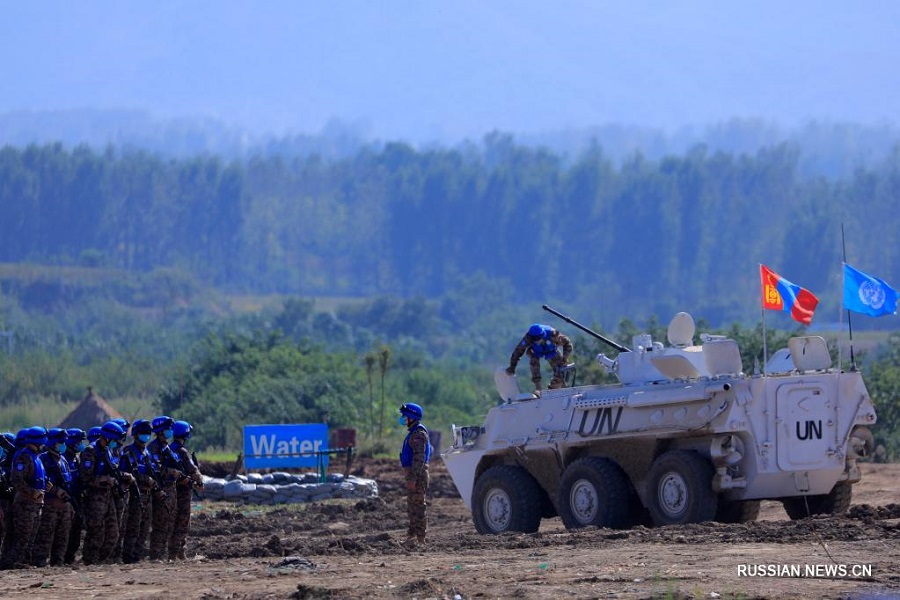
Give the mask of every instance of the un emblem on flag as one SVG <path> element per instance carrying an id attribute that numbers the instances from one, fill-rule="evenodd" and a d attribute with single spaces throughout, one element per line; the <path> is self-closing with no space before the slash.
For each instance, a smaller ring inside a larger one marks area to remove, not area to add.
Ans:
<path id="1" fill-rule="evenodd" d="M 863 281 L 859 288 L 859 299 L 863 304 L 876 310 L 880 309 L 884 304 L 886 299 L 886 295 L 883 287 L 870 281 Z"/>

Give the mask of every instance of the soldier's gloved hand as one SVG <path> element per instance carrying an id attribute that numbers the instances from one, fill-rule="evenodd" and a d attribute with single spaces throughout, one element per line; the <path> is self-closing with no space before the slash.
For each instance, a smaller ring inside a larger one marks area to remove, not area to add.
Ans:
<path id="1" fill-rule="evenodd" d="M 160 501 L 164 501 L 168 498 L 168 494 L 162 489 L 157 489 L 154 494 L 155 498 Z"/>
<path id="2" fill-rule="evenodd" d="M 202 486 L 203 485 L 203 481 L 202 476 L 199 472 L 195 472 L 190 475 L 190 477 L 196 485 Z"/>
<path id="3" fill-rule="evenodd" d="M 57 488 L 54 493 L 58 496 L 57 497 L 64 501 L 65 501 L 69 502 L 70 496 L 65 490 L 61 488 Z"/>
<path id="4" fill-rule="evenodd" d="M 122 474 L 125 481 L 129 486 L 134 484 L 135 480 L 134 476 L 130 473 L 126 472 L 122 473 Z"/>
<path id="5" fill-rule="evenodd" d="M 507 368 L 505 372 L 509 375 L 511 376 L 515 375 L 515 367 L 510 366 L 510 367 Z"/>

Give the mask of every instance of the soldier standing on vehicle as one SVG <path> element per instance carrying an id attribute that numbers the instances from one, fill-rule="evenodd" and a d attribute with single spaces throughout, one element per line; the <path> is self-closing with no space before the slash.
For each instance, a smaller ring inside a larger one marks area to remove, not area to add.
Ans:
<path id="1" fill-rule="evenodd" d="M 46 472 L 39 458 L 39 452 L 46 443 L 47 430 L 39 425 L 18 432 L 17 439 L 21 436 L 22 446 L 13 457 L 11 473 L 11 481 L 14 492 L 11 509 L 12 513 L 12 539 L 8 536 L 2 559 L 2 568 L 30 568 L 30 563 L 35 531 L 40 518 L 47 486 Z"/>
<path id="2" fill-rule="evenodd" d="M 404 441 L 400 455 L 401 466 L 404 470 L 407 495 L 407 507 L 409 523 L 407 540 L 403 544 L 407 549 L 425 544 L 427 525 L 425 496 L 430 482 L 428 465 L 432 451 L 427 429 L 422 423 L 423 411 L 419 404 L 407 403 L 400 406 L 400 423 L 407 427 L 408 433 Z"/>
<path id="3" fill-rule="evenodd" d="M 174 440 L 169 446 L 178 462 L 184 476 L 176 484 L 177 495 L 176 504 L 176 514 L 168 547 L 168 555 L 170 560 L 184 560 L 186 539 L 190 526 L 191 502 L 193 489 L 203 490 L 202 476 L 185 444 L 190 437 L 193 427 L 186 421 L 176 421 L 173 426 L 173 434 Z"/>
<path id="4" fill-rule="evenodd" d="M 119 425 L 110 421 L 101 426 L 101 434 L 97 441 L 86 447 L 82 454 L 82 460 L 79 475 L 85 491 L 84 519 L 86 532 L 82 554 L 84 565 L 91 565 L 111 557 L 118 539 L 119 528 L 117 511 L 112 496 L 112 488 L 115 483 L 114 471 L 118 466 L 110 451 L 119 445 L 124 433 Z M 131 478 L 131 474 L 123 473 L 122 478 L 128 482 Z"/>
<path id="5" fill-rule="evenodd" d="M 74 512 L 73 504 L 74 500 L 70 494 L 72 479 L 67 460 L 62 456 L 66 449 L 67 433 L 65 429 L 53 428 L 48 431 L 46 450 L 39 456 L 47 477 L 53 488 L 45 494 L 44 503 L 34 542 L 32 565 L 39 567 L 47 566 L 48 558 L 51 566 L 62 566 Z"/>
<path id="6" fill-rule="evenodd" d="M 532 378 L 535 388 L 538 393 L 542 390 L 542 380 L 540 362 L 542 358 L 547 360 L 553 370 L 554 375 L 550 382 L 549 389 L 555 389 L 565 387 L 565 380 L 563 370 L 568 364 L 569 358 L 574 349 L 570 338 L 551 327 L 537 323 L 532 325 L 515 348 L 510 358 L 510 363 L 506 371 L 508 375 L 515 375 L 516 367 L 521 357 L 525 354 L 529 355 Z M 558 347 L 562 348 L 561 354 Z"/>
<path id="7" fill-rule="evenodd" d="M 80 469 L 80 453 L 85 449 L 87 437 L 86 432 L 79 428 L 71 428 L 67 430 L 66 449 L 64 454 L 72 480 L 71 492 L 76 504 L 80 506 L 84 506 L 84 497 L 79 473 Z M 83 529 L 83 518 L 82 511 L 76 511 L 73 515 L 67 546 L 64 557 L 64 563 L 68 565 L 74 563 L 76 554 L 81 544 L 81 536 Z"/>
<path id="8" fill-rule="evenodd" d="M 134 441 L 123 449 L 120 465 L 122 469 L 135 475 L 141 496 L 130 494 L 128 507 L 126 512 L 127 520 L 125 528 L 122 558 L 124 563 L 135 563 L 143 558 L 149 536 L 152 519 L 152 495 L 165 494 L 155 480 L 157 469 L 146 446 L 150 442 L 152 435 L 151 423 L 143 418 L 134 422 L 131 431 Z"/>
<path id="9" fill-rule="evenodd" d="M 173 435 L 174 420 L 167 416 L 158 416 L 151 421 L 151 428 L 156 437 L 149 443 L 147 448 L 154 462 L 159 468 L 161 484 L 164 495 L 154 495 L 152 502 L 152 526 L 149 547 L 149 560 L 163 560 L 167 558 L 168 546 L 172 531 L 176 510 L 176 502 L 177 498 L 176 483 L 181 474 L 176 461 L 168 445 Z"/>

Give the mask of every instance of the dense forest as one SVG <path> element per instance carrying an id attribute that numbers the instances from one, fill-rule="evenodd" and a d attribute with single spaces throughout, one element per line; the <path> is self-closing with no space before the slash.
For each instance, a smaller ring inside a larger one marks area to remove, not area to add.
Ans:
<path id="1" fill-rule="evenodd" d="M 844 178 L 813 177 L 804 171 L 802 149 L 786 142 L 751 153 L 732 154 L 697 146 L 683 154 L 650 159 L 638 153 L 617 163 L 596 144 L 573 160 L 495 133 L 477 147 L 417 149 L 401 143 L 362 148 L 347 157 L 261 155 L 230 160 L 211 155 L 175 158 L 137 150 L 74 148 L 56 144 L 0 148 L 0 421 L 6 429 L 34 423 L 29 406 L 51 403 L 69 405 L 91 385 L 109 398 L 130 399 L 144 411 L 165 411 L 196 423 L 199 447 L 238 448 L 242 423 L 317 421 L 359 428 L 374 451 L 391 435 L 396 404 L 413 399 L 426 403 L 435 428 L 480 420 L 496 399 L 490 379 L 529 323 L 544 319 L 574 336 L 580 381 L 609 381 L 593 359 L 606 348 L 539 310 L 546 302 L 624 343 L 644 329 L 665 340 L 665 324 L 676 311 L 689 310 L 698 320 L 698 332 L 724 333 L 740 341 L 745 370 L 762 358 L 758 266 L 762 262 L 823 299 L 812 325 L 826 329 L 838 319 L 842 228 L 849 262 L 894 284 L 900 283 L 895 210 L 900 189 L 900 148 Z M 871 341 L 857 354 L 880 410 L 876 438 L 893 457 L 900 453 L 900 357 L 895 334 L 883 346 Z M 769 351 L 801 329 L 784 313 L 769 319 Z M 894 317 L 853 319 L 854 329 L 897 329 Z"/>
<path id="2" fill-rule="evenodd" d="M 543 149 L 517 145 L 509 135 L 493 134 L 479 148 L 418 150 L 397 142 L 376 150 L 364 148 L 346 159 L 259 157 L 225 162 L 214 155 L 172 160 L 139 151 L 66 149 L 59 144 L 0 149 L 0 262 L 93 266 L 144 274 L 158 268 L 174 268 L 209 285 L 232 292 L 365 297 L 439 298 L 478 272 L 511 288 L 518 303 L 558 301 L 612 328 L 621 317 L 644 319 L 688 309 L 717 325 L 758 319 L 758 262 L 818 294 L 822 301 L 815 323 L 838 320 L 842 225 L 846 234 L 847 261 L 890 282 L 900 281 L 895 214 L 900 183 L 900 150 L 840 181 L 800 176 L 800 149 L 787 143 L 765 148 L 752 155 L 711 152 L 699 145 L 683 155 L 649 161 L 638 153 L 616 167 L 596 145 L 571 162 Z"/>

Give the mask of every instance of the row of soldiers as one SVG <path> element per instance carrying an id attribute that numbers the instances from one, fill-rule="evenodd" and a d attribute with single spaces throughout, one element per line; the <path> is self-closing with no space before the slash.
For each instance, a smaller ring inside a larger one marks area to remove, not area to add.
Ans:
<path id="1" fill-rule="evenodd" d="M 202 477 L 195 457 L 186 446 L 192 431 L 191 424 L 161 415 L 151 420 L 140 419 L 131 424 L 126 419 L 115 419 L 89 430 L 34 427 L 0 435 L 0 569 L 73 564 L 80 546 L 84 565 L 117 562 L 133 563 L 147 557 L 151 560 L 184 559 L 185 544 L 189 528 L 192 492 L 203 488 Z M 132 442 L 126 446 L 129 428 Z"/>

